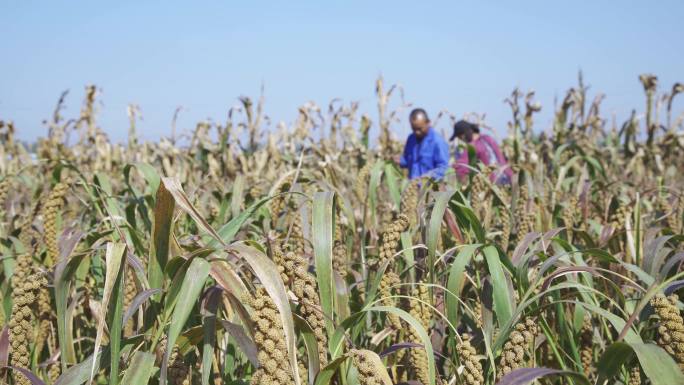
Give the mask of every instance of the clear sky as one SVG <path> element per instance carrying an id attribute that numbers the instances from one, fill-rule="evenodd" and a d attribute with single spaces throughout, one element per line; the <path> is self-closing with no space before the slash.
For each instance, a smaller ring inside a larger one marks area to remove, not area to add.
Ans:
<path id="1" fill-rule="evenodd" d="M 510 112 L 503 100 L 515 86 L 535 90 L 543 108 L 539 124 L 546 128 L 551 121 L 554 97 L 562 98 L 566 89 L 576 84 L 577 70 L 582 69 L 591 90 L 607 93 L 604 110 L 623 120 L 634 106 L 643 111 L 644 97 L 637 75 L 647 71 L 658 75 L 663 89 L 684 78 L 684 1 L 460 1 L 438 2 L 377 1 L 124 1 L 106 2 L 83 1 L 4 1 L 0 3 L 0 119 L 14 119 L 21 138 L 30 140 L 47 132 L 41 121 L 49 116 L 62 90 L 70 89 L 67 116 L 77 116 L 86 83 L 96 83 L 103 91 L 100 124 L 116 141 L 125 139 L 128 125 L 126 104 L 139 104 L 145 120 L 138 125 L 144 139 L 155 139 L 168 134 L 174 109 L 181 104 L 185 109 L 179 121 L 179 129 L 191 129 L 198 120 L 209 118 L 223 122 L 229 107 L 236 104 L 238 95 L 258 96 L 261 85 L 265 86 L 266 112 L 274 122 L 294 120 L 298 106 L 311 100 L 325 106 L 334 97 L 361 102 L 361 108 L 375 118 L 374 79 L 381 73 L 387 82 L 402 84 L 407 100 L 434 113 L 445 108 L 460 116 L 469 111 L 487 112 L 487 122 L 503 134 Z M 678 111 L 684 110 L 684 98 L 675 104 Z M 403 136 L 409 130 L 404 123 L 398 133 Z"/>

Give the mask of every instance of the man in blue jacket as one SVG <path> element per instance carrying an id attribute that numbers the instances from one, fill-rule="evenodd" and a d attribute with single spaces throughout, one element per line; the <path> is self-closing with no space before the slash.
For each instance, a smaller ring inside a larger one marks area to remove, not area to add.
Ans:
<path id="1" fill-rule="evenodd" d="M 448 167 L 449 159 L 449 148 L 445 140 L 431 127 L 431 123 L 425 110 L 421 108 L 417 108 L 411 111 L 409 118 L 413 133 L 408 136 L 405 146 L 404 151 L 399 160 L 399 164 L 401 168 L 407 168 L 409 173 L 409 179 L 421 177 L 431 177 L 437 179 L 441 179 Z"/>

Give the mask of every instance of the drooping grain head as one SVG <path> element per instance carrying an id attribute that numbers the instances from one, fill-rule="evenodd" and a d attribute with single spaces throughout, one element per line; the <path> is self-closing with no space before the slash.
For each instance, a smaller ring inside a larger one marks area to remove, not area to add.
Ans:
<path id="1" fill-rule="evenodd" d="M 629 377 L 628 384 L 626 385 L 640 385 L 642 384 L 641 377 L 641 372 L 639 364 L 637 363 L 636 365 L 629 369 Z"/>
<path id="2" fill-rule="evenodd" d="M 392 296 L 397 290 L 397 285 L 401 283 L 401 281 L 398 275 L 392 271 L 386 272 L 382 277 L 378 288 L 378 292 L 382 301 L 381 301 L 384 306 L 395 306 L 396 301 Z M 395 330 L 402 330 L 402 325 L 400 317 L 393 313 L 387 313 L 387 319 L 391 327 Z"/>
<path id="3" fill-rule="evenodd" d="M 288 214 L 290 226 L 289 243 L 288 247 L 292 251 L 298 255 L 302 256 L 305 255 L 306 249 L 306 241 L 303 230 L 302 225 L 302 220 L 301 216 L 297 210 L 291 210 Z"/>
<path id="4" fill-rule="evenodd" d="M 373 163 L 367 162 L 359 171 L 356 178 L 354 186 L 354 191 L 359 202 L 365 202 L 367 198 L 367 191 L 370 174 L 370 170 L 373 168 Z"/>
<path id="5" fill-rule="evenodd" d="M 191 372 L 190 371 L 190 365 L 186 363 L 178 345 L 174 345 L 169 356 L 167 377 L 169 385 L 190 385 Z M 167 339 L 164 337 L 157 346 L 155 353 L 156 357 L 156 365 L 161 367 L 163 358 L 166 354 L 166 350 L 168 349 Z"/>
<path id="6" fill-rule="evenodd" d="M 14 302 L 12 308 L 11 318 L 9 324 L 10 360 L 13 366 L 24 368 L 30 368 L 30 362 L 29 362 L 35 317 L 34 312 L 36 311 L 38 295 L 42 287 L 47 286 L 47 281 L 45 277 L 39 274 L 32 274 L 19 284 L 15 292 Z M 27 385 L 31 384 L 30 380 L 18 371 L 13 371 L 15 383 L 19 385 Z"/>
<path id="7" fill-rule="evenodd" d="M 511 232 L 511 224 L 510 213 L 507 207 L 500 207 L 499 212 L 499 217 L 501 225 L 501 234 L 500 238 L 501 246 L 503 250 L 507 250 L 509 245 Z"/>
<path id="8" fill-rule="evenodd" d="M 56 263 L 59 255 L 58 238 L 57 220 L 64 203 L 64 198 L 69 188 L 69 184 L 66 182 L 61 182 L 56 184 L 50 193 L 43 207 L 42 214 L 43 214 L 45 233 L 45 241 L 47 252 L 47 261 L 52 264 Z"/>
<path id="9" fill-rule="evenodd" d="M 400 207 L 400 211 L 409 218 L 411 224 L 415 224 L 417 221 L 417 211 L 420 188 L 420 179 L 415 179 L 410 181 L 407 187 L 403 191 L 401 196 Z"/>
<path id="10" fill-rule="evenodd" d="M 566 228 L 568 239 L 571 240 L 573 235 L 573 232 L 578 214 L 578 201 L 577 196 L 573 194 L 568 201 L 567 204 L 563 210 L 562 218 L 564 223 L 563 223 Z"/>
<path id="11" fill-rule="evenodd" d="M 0 212 L 4 211 L 5 202 L 7 198 L 9 192 L 11 188 L 11 180 L 9 177 L 5 177 L 1 182 L 0 180 Z"/>
<path id="12" fill-rule="evenodd" d="M 302 316 L 307 322 L 313 331 L 317 342 L 319 355 L 319 361 L 322 366 L 326 365 L 328 360 L 327 357 L 328 342 L 325 327 L 325 319 L 322 311 L 317 288 L 317 282 L 314 276 L 308 272 L 308 262 L 303 257 L 291 252 L 284 255 L 286 269 L 291 275 L 290 282 L 292 282 L 291 287 L 293 292 L 300 302 L 299 310 Z"/>
<path id="13" fill-rule="evenodd" d="M 387 379 L 383 378 L 383 372 L 386 376 L 386 369 L 380 365 L 383 363 L 378 359 L 374 359 L 370 356 L 371 352 L 353 349 L 349 353 L 357 370 L 359 375 L 358 378 L 360 385 L 391 385 L 391 381 L 389 384 Z"/>
<path id="14" fill-rule="evenodd" d="M 467 385 L 484 385 L 484 373 L 480 361 L 477 357 L 477 351 L 471 344 L 471 337 L 468 333 L 461 336 L 461 342 L 456 346 L 456 350 L 459 361 L 463 367 L 463 371 L 460 375 L 462 381 Z"/>
<path id="15" fill-rule="evenodd" d="M 422 302 L 427 299 L 427 287 L 424 285 L 419 285 L 413 289 L 409 301 L 409 314 L 421 322 L 422 325 L 427 331 L 429 326 L 429 306 Z M 410 372 L 414 373 L 415 379 L 424 384 L 428 382 L 429 372 L 428 367 L 427 354 L 425 348 L 411 348 L 409 354 L 410 363 L 412 368 Z M 419 344 L 423 343 L 417 331 L 409 325 L 406 329 L 408 342 Z M 427 319 L 425 314 L 428 314 Z"/>
<path id="16" fill-rule="evenodd" d="M 254 294 L 254 298 L 250 299 L 250 304 L 254 310 L 253 319 L 255 324 L 254 339 L 258 351 L 257 356 L 260 366 L 252 377 L 251 384 L 256 385 L 290 385 L 294 384 L 293 372 L 290 365 L 283 326 L 276 305 L 263 287 L 259 287 Z"/>
<path id="17" fill-rule="evenodd" d="M 515 370 L 526 366 L 528 359 L 534 351 L 534 339 L 538 331 L 537 325 L 534 320 L 528 317 L 523 321 L 516 324 L 501 352 L 499 364 L 497 370 L 497 376 L 499 380 L 505 375 Z"/>
<path id="18" fill-rule="evenodd" d="M 130 266 L 126 266 L 125 282 L 123 303 L 124 309 L 128 309 L 137 294 L 136 277 L 132 267 Z M 124 335 L 129 336 L 133 335 L 134 330 L 134 320 L 132 317 L 128 321 L 124 327 Z"/>
<path id="19" fill-rule="evenodd" d="M 394 255 L 399 245 L 400 237 L 401 233 L 407 229 L 409 222 L 408 216 L 400 214 L 397 219 L 390 223 L 385 229 L 382 236 L 382 241 L 379 254 L 379 258 L 376 265 L 380 266 L 388 260 L 391 266 Z"/>
<path id="20" fill-rule="evenodd" d="M 289 196 L 285 195 L 280 195 L 282 196 L 277 196 L 271 199 L 270 204 L 270 211 L 273 222 L 275 223 L 280 216 L 285 210 L 289 201 Z M 292 185 L 294 182 L 294 173 L 283 180 L 276 186 L 274 194 L 281 194 L 286 192 L 290 190 Z"/>
<path id="21" fill-rule="evenodd" d="M 336 241 L 333 250 L 333 269 L 343 280 L 346 279 L 348 272 L 347 249 L 347 244 L 341 241 Z"/>
<path id="22" fill-rule="evenodd" d="M 592 376 L 595 371 L 593 353 L 594 347 L 593 336 L 594 332 L 591 317 L 587 312 L 584 318 L 582 327 L 580 331 L 580 357 L 585 375 L 589 377 Z"/>
<path id="23" fill-rule="evenodd" d="M 680 314 L 676 304 L 678 298 L 675 294 L 669 297 L 659 294 L 649 301 L 659 319 L 658 334 L 659 335 L 658 344 L 671 355 L 679 365 L 682 370 L 684 370 L 684 321 Z"/>

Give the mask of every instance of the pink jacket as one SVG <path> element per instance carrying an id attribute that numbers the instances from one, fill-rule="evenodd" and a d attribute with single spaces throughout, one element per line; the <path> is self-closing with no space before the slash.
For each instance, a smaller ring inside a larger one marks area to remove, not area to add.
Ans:
<path id="1" fill-rule="evenodd" d="M 489 165 L 493 162 L 491 158 L 492 152 L 496 159 L 496 171 L 490 177 L 493 182 L 499 179 L 500 176 L 505 175 L 509 180 L 512 176 L 512 170 L 508 165 L 507 161 L 495 140 L 491 137 L 481 133 L 478 138 L 472 141 L 469 145 L 473 146 L 478 159 L 485 165 Z M 467 150 L 458 154 L 454 166 L 453 166 L 459 178 L 463 179 L 468 175 L 471 170 L 468 166 L 469 164 L 469 156 Z"/>

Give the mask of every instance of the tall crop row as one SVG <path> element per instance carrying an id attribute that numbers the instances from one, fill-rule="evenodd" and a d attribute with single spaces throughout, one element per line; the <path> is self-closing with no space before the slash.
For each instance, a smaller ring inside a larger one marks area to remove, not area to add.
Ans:
<path id="1" fill-rule="evenodd" d="M 442 182 L 425 179 L 409 181 L 390 159 L 401 150 L 401 142 L 391 134 L 405 105 L 395 97 L 399 89 L 378 83 L 378 122 L 358 113 L 358 105 L 333 103 L 327 109 L 305 104 L 293 126 L 267 127 L 262 103 L 243 98 L 224 123 L 201 122 L 188 134 L 175 135 L 156 142 L 141 141 L 135 132 L 140 109 L 129 107 L 129 141 L 114 144 L 97 124 L 98 89 L 89 85 L 80 115 L 72 120 L 62 117 L 63 94 L 48 125 L 49 135 L 30 147 L 16 140 L 12 122 L 0 121 L 0 252 L 0 381 L 12 384 L 296 384 L 385 385 L 417 381 L 426 385 L 522 384 L 534 381 L 545 384 L 684 384 L 684 327 L 680 300 L 684 255 L 684 128 L 674 100 L 682 84 L 660 95 L 654 75 L 641 75 L 647 107 L 621 124 L 601 114 L 601 94 L 590 100 L 582 78 L 557 107 L 550 130 L 535 130 L 535 115 L 542 108 L 531 93 L 515 90 L 507 100 L 513 113 L 503 147 L 515 173 L 510 187 L 490 183 L 493 168 L 475 164 L 469 180 L 459 181 L 451 171 Z M 434 126 L 448 125 L 449 113 L 441 113 Z M 370 139 L 373 125 L 380 131 L 377 143 Z"/>

